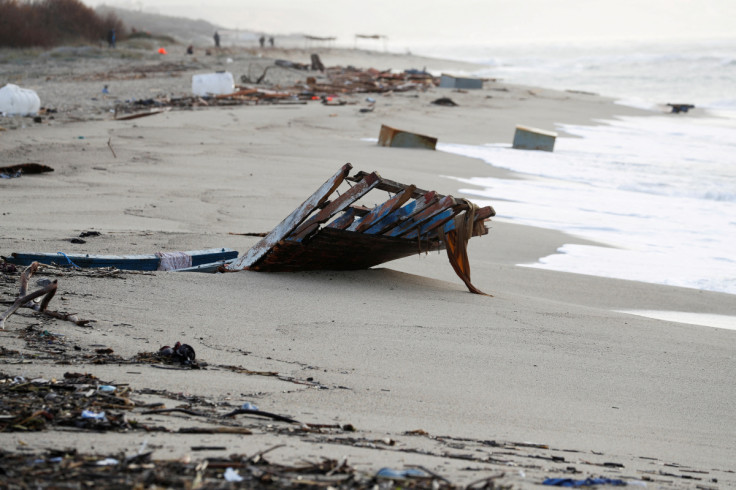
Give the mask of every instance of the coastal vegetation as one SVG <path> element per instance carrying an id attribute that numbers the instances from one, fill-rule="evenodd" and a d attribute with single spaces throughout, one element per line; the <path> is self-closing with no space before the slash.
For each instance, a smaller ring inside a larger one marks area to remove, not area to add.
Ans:
<path id="1" fill-rule="evenodd" d="M 23 48 L 39 47 L 46 48 L 62 45 L 69 45 L 85 43 L 107 43 L 109 32 L 114 29 L 118 40 L 125 35 L 125 28 L 121 20 L 112 12 L 101 15 L 78 0 L 0 0 L 0 47 Z"/>

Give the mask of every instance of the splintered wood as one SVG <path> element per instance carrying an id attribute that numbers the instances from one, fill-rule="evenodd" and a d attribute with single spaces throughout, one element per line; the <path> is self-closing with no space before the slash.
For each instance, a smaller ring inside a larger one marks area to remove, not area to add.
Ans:
<path id="1" fill-rule="evenodd" d="M 346 164 L 269 233 L 237 260 L 219 267 L 224 272 L 244 270 L 267 271 L 345 270 L 365 269 L 392 260 L 432 250 L 447 249 L 450 262 L 458 275 L 473 293 L 484 294 L 472 285 L 466 244 L 471 237 L 488 234 L 485 222 L 496 213 L 490 206 L 480 208 L 465 199 L 458 199 L 385 179 L 376 173 L 359 172 L 349 177 L 353 165 Z M 371 209 L 357 203 L 373 190 L 389 192 L 389 198 Z M 347 190 L 331 199 L 332 195 L 343 182 L 355 182 Z"/>

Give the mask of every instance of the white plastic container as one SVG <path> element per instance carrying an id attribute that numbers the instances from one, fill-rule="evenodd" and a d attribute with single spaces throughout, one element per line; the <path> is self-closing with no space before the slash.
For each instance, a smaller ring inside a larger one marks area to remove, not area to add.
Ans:
<path id="1" fill-rule="evenodd" d="M 192 80 L 192 90 L 193 94 L 201 96 L 210 95 L 216 95 L 229 94 L 234 92 L 234 82 L 233 75 L 229 72 L 218 72 L 213 73 L 193 75 Z"/>
<path id="2" fill-rule="evenodd" d="M 40 99 L 36 92 L 29 89 L 25 89 L 13 84 L 8 84 L 0 89 L 0 113 L 7 115 L 32 115 L 37 114 L 40 109 Z"/>

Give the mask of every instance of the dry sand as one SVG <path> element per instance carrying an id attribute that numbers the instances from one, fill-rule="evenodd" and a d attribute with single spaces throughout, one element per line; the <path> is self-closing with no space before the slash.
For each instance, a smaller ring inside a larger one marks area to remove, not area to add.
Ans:
<path id="1" fill-rule="evenodd" d="M 615 312 L 634 309 L 669 310 L 736 315 L 733 295 L 518 267 L 579 239 L 556 232 L 493 221 L 489 236 L 473 239 L 469 248 L 474 284 L 494 297 L 469 295 L 442 254 L 423 255 L 356 272 L 189 274 L 181 273 L 123 274 L 124 280 L 68 274 L 60 276 L 56 307 L 96 321 L 90 329 L 41 318 L 26 310 L 10 318 L 0 341 L 6 349 L 28 350 L 20 334 L 30 325 L 65 335 L 67 349 L 77 345 L 84 354 L 105 345 L 126 358 L 180 340 L 195 347 L 198 358 L 214 366 L 203 370 L 163 370 L 144 365 L 60 365 L 46 359 L 0 357 L 0 372 L 12 376 L 59 378 L 69 371 L 88 372 L 112 383 L 197 395 L 221 407 L 248 402 L 306 423 L 353 424 L 358 432 L 299 433 L 279 430 L 289 425 L 244 417 L 236 421 L 255 430 L 252 436 L 46 430 L 34 433 L 0 433 L 2 448 L 19 451 L 72 447 L 99 453 L 135 452 L 145 439 L 160 459 L 251 453 L 285 443 L 269 456 L 283 462 L 344 457 L 361 472 L 418 463 L 460 485 L 505 472 L 497 482 L 530 489 L 547 477 L 648 479 L 650 488 L 736 487 L 736 419 L 734 390 L 736 331 L 660 321 Z M 516 123 L 554 130 L 553 123 L 593 123 L 594 119 L 637 113 L 601 97 L 488 82 L 483 90 L 462 93 L 439 89 L 379 96 L 374 113 L 360 114 L 365 95 L 347 97 L 356 105 L 250 106 L 180 110 L 132 121 L 112 121 L 110 110 L 118 100 L 188 92 L 192 74 L 227 68 L 237 76 L 262 69 L 272 57 L 307 62 L 307 51 L 258 52 L 231 50 L 216 56 L 173 54 L 162 60 L 136 51 L 111 57 L 103 50 L 10 60 L 0 66 L 1 79 L 37 90 L 44 105 L 60 110 L 54 119 L 37 125 L 27 118 L 1 120 L 0 159 L 4 164 L 39 162 L 54 167 L 53 173 L 0 181 L 0 252 L 133 253 L 229 247 L 245 252 L 258 238 L 229 234 L 267 232 L 345 163 L 402 182 L 457 195 L 458 182 L 447 177 L 515 176 L 475 160 L 441 152 L 385 148 L 365 139 L 377 137 L 381 123 L 434 136 L 445 142 L 476 144 L 511 141 Z M 323 63 L 397 69 L 426 67 L 438 71 L 472 71 L 472 65 L 358 51 L 323 50 Z M 194 417 L 165 415 L 141 416 L 146 423 L 171 427 L 198 425 Z M 2 301 L 12 301 L 17 291 L 17 276 L 2 276 Z M 303 72 L 273 70 L 269 83 L 286 83 L 306 76 Z M 281 377 L 249 375 L 221 369 L 219 364 L 280 373 Z M 125 76 L 143 65 L 164 67 L 135 80 Z M 68 241 L 86 229 L 102 233 L 81 245 Z M 440 96 L 450 96 L 460 107 L 448 108 L 429 104 Z M 195 445 L 227 446 L 227 451 L 191 453 Z M 110 96 L 99 93 L 108 83 Z M 549 447 L 527 447 L 521 441 Z"/>

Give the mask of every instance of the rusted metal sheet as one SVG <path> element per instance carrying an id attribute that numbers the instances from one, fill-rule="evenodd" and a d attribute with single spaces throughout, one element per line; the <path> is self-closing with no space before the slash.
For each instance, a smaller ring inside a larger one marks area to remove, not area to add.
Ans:
<path id="1" fill-rule="evenodd" d="M 367 268 L 389 261 L 433 250 L 444 249 L 448 241 L 448 234 L 456 234 L 457 226 L 467 238 L 488 233 L 485 221 L 496 213 L 491 206 L 479 208 L 468 201 L 384 179 L 376 173 L 359 172 L 352 176 L 347 175 L 351 167 L 347 164 L 306 201 L 236 262 L 220 267 L 221 271 L 251 270 L 260 271 L 348 270 Z M 358 202 L 372 191 L 395 193 L 370 209 Z M 333 201 L 327 201 L 343 180 L 357 183 L 340 193 Z M 469 274 L 459 276 L 469 285 Z"/>
<path id="2" fill-rule="evenodd" d="M 384 125 L 382 125 L 379 134 L 378 144 L 382 146 L 409 148 L 422 148 L 435 150 L 437 142 L 437 138 L 401 130 Z"/>

